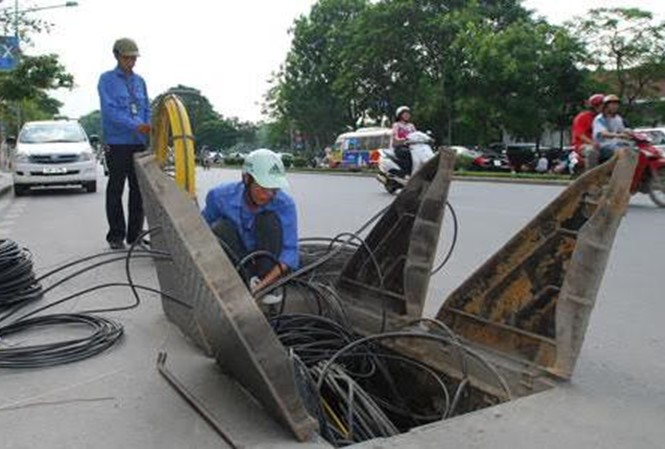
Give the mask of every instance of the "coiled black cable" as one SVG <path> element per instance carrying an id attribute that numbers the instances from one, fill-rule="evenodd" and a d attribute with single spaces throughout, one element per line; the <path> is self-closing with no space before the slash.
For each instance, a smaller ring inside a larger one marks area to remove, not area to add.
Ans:
<path id="1" fill-rule="evenodd" d="M 38 344 L 13 348 L 1 348 L 0 353 L 0 368 L 32 368 L 45 367 L 69 363 L 88 358 L 99 354 L 115 344 L 123 336 L 123 328 L 121 324 L 115 321 L 95 315 L 66 313 L 68 314 L 54 314 L 19 320 L 0 328 L 0 338 L 37 328 L 59 326 L 69 327 L 73 325 L 87 327 L 91 332 L 88 336 L 50 343 Z"/>
<path id="2" fill-rule="evenodd" d="M 22 255 L 21 266 L 25 269 L 29 268 L 29 273 L 24 274 L 23 278 L 32 280 L 40 295 L 33 299 L 41 298 L 45 292 L 50 291 L 67 281 L 86 272 L 117 261 L 124 260 L 127 283 L 117 282 L 107 283 L 90 287 L 25 313 L 0 327 L 0 368 L 31 368 L 46 367 L 75 362 L 100 354 L 120 341 L 124 333 L 122 324 L 96 314 L 104 312 L 114 312 L 132 309 L 140 305 L 139 289 L 157 293 L 185 307 L 189 305 L 156 289 L 136 284 L 131 274 L 130 261 L 134 258 L 151 258 L 164 259 L 169 257 L 164 252 L 142 250 L 139 254 L 134 255 L 136 243 L 123 255 L 119 257 L 117 252 L 95 254 L 63 265 L 37 278 L 33 272 L 31 259 L 27 250 L 22 250 L 15 242 L 5 243 L 3 240 L 0 268 L 6 260 L 13 260 Z M 45 311 L 73 299 L 98 290 L 119 286 L 130 287 L 135 300 L 132 304 L 74 313 L 60 313 L 40 315 Z M 86 329 L 89 333 L 82 337 L 46 343 L 26 345 L 18 347 L 2 347 L 1 339 L 20 333 L 42 328 L 64 327 L 71 328 L 72 326 Z M 81 268 L 59 280 L 44 289 L 39 281 L 72 267 L 102 257 L 106 259 Z M 8 302 L 5 315 L 0 316 L 0 324 L 24 310 L 30 301 L 13 301 Z M 3 281 L 14 277 L 0 277 L 0 292 L 4 286 Z M 142 241 L 143 237 L 153 231 L 145 231 L 137 241 Z M 27 256 L 29 264 L 24 261 Z"/>
<path id="3" fill-rule="evenodd" d="M 33 269 L 32 255 L 28 250 L 21 247 L 14 241 L 3 238 L 0 242 L 0 310 L 4 310 L 8 308 L 27 303 L 40 299 L 43 295 L 42 287 L 36 279 Z"/>

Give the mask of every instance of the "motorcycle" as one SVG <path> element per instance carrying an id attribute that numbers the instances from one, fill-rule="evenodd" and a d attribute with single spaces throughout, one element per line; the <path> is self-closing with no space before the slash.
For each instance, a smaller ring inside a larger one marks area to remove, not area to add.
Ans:
<path id="1" fill-rule="evenodd" d="M 631 139 L 635 142 L 638 152 L 638 159 L 631 187 L 631 194 L 640 193 L 648 194 L 653 202 L 660 207 L 665 207 L 665 155 L 657 148 L 652 143 L 650 139 L 646 134 L 638 133 L 629 133 Z"/>
<path id="2" fill-rule="evenodd" d="M 400 164 L 399 158 L 395 154 L 394 149 L 379 149 L 378 167 L 379 171 L 377 175 L 378 181 L 383 184 L 387 192 L 392 194 L 403 188 L 407 183 L 411 175 L 417 172 L 419 168 L 435 155 L 430 144 L 434 141 L 427 133 L 416 131 L 408 135 L 406 144 L 408 145 L 410 154 L 412 161 L 412 169 L 410 174 L 404 174 L 405 170 Z"/>

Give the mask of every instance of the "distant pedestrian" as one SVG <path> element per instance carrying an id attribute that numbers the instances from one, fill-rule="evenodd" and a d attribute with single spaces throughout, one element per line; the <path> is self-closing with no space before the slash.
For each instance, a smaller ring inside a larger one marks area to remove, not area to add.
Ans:
<path id="1" fill-rule="evenodd" d="M 113 54 L 117 62 L 117 67 L 102 74 L 98 83 L 102 120 L 103 136 L 108 149 L 106 155 L 109 177 L 106 193 L 106 212 L 109 228 L 106 239 L 112 249 L 123 249 L 125 238 L 128 244 L 134 243 L 141 232 L 144 219 L 142 200 L 134 168 L 133 154 L 145 150 L 150 130 L 150 104 L 145 81 L 133 71 L 139 53 L 137 45 L 132 39 L 120 38 L 113 44 Z M 128 220 L 126 225 L 122 202 L 122 196 L 126 179 L 129 184 Z"/>
<path id="2" fill-rule="evenodd" d="M 539 173 L 547 173 L 549 169 L 549 162 L 547 158 L 543 155 L 542 154 L 538 160 L 537 159 L 537 164 L 535 168 L 535 171 Z"/>

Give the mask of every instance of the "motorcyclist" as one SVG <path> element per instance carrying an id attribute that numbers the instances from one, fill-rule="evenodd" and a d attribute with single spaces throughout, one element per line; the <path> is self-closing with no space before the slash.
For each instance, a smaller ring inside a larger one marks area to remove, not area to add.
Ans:
<path id="1" fill-rule="evenodd" d="M 405 177 L 411 174 L 413 165 L 410 150 L 407 142 L 409 134 L 416 131 L 415 126 L 410 122 L 411 118 L 411 109 L 407 106 L 400 106 L 396 111 L 395 115 L 396 119 L 392 127 L 392 146 L 399 164 L 403 171 Z"/>
<path id="2" fill-rule="evenodd" d="M 590 169 L 594 167 L 598 164 L 598 150 L 593 140 L 593 122 L 595 117 L 602 112 L 604 98 L 603 94 L 598 93 L 589 97 L 586 102 L 588 109 L 579 113 L 574 119 L 572 125 L 572 141 L 574 149 L 578 156 L 584 159 L 586 169 Z"/>
<path id="3" fill-rule="evenodd" d="M 593 122 L 593 138 L 599 149 L 601 162 L 612 157 L 617 148 L 631 146 L 629 131 L 625 126 L 623 118 L 618 113 L 620 98 L 611 94 L 604 97 L 602 112 L 596 116 Z"/>

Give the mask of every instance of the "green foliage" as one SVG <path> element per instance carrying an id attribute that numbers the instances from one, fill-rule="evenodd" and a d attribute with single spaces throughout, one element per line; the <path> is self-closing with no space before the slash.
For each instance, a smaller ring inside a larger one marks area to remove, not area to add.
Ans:
<path id="1" fill-rule="evenodd" d="M 88 136 L 96 135 L 102 139 L 101 117 L 101 113 L 99 110 L 95 110 L 79 118 L 80 123 L 86 132 Z"/>
<path id="2" fill-rule="evenodd" d="M 307 16 L 299 18 L 294 24 L 292 49 L 268 96 L 267 108 L 276 119 L 305 134 L 310 147 L 320 150 L 361 117 L 369 117 L 379 121 L 386 116 L 392 118 L 395 108 L 404 103 L 414 108 L 414 119 L 420 129 L 431 130 L 438 141 L 453 142 L 486 143 L 500 139 L 504 131 L 528 139 L 537 139 L 545 128 L 568 126 L 581 98 L 585 98 L 586 72 L 578 67 L 584 53 L 580 42 L 563 29 L 533 18 L 518 0 L 384 0 L 373 2 L 357 0 L 320 0 Z"/>
<path id="3" fill-rule="evenodd" d="M 291 166 L 295 168 L 303 168 L 308 167 L 309 163 L 308 159 L 304 157 L 294 157 L 292 161 L 292 162 Z"/>
<path id="4" fill-rule="evenodd" d="M 255 144 L 256 138 L 256 127 L 252 123 L 239 121 L 236 117 L 226 118 L 216 112 L 208 99 L 197 88 L 181 85 L 177 85 L 158 95 L 152 102 L 153 112 L 164 96 L 168 94 L 175 94 L 181 99 L 187 111 L 197 144 L 197 150 L 207 147 L 217 149 L 227 149 L 238 145 L 251 146 Z"/>
<path id="5" fill-rule="evenodd" d="M 240 166 L 244 163 L 244 159 L 240 157 L 234 156 L 236 155 L 230 155 L 232 156 L 228 156 L 224 157 L 224 163 L 225 165 L 234 166 Z"/>
<path id="6" fill-rule="evenodd" d="M 18 64 L 13 70 L 0 72 L 0 120 L 8 130 L 19 129 L 23 121 L 50 119 L 57 115 L 61 106 L 60 102 L 49 95 L 50 91 L 62 88 L 70 89 L 74 83 L 73 76 L 66 71 L 65 67 L 61 64 L 57 55 L 52 54 L 32 56 L 20 53 Z M 21 13 L 15 18 L 12 8 L 0 10 L 0 28 L 6 36 L 17 32 L 23 48 L 31 43 L 30 37 L 36 33 L 48 32 L 51 27 L 49 23 L 38 19 L 34 19 L 27 13 Z"/>
<path id="7" fill-rule="evenodd" d="M 171 88 L 155 97 L 152 103 L 153 111 L 161 101 L 164 96 L 168 94 L 175 94 L 181 99 L 187 110 L 194 134 L 197 134 L 198 128 L 204 123 L 212 121 L 219 120 L 221 117 L 214 109 L 207 98 L 201 94 L 200 90 L 190 87 L 182 85 L 178 85 Z"/>
<path id="8" fill-rule="evenodd" d="M 18 34 L 19 38 L 23 45 L 30 45 L 32 42 L 31 36 L 35 34 L 48 33 L 53 28 L 50 22 L 34 17 L 28 12 L 21 12 L 20 9 L 17 17 L 13 8 L 4 8 L 0 10 L 0 29 L 4 35 L 11 35 Z"/>
<path id="9" fill-rule="evenodd" d="M 570 25 L 586 44 L 588 53 L 587 60 L 588 66 L 595 71 L 598 79 L 627 103 L 625 111 L 629 116 L 633 110 L 637 99 L 653 99 L 664 96 L 655 82 L 662 80 L 665 72 L 665 22 L 656 22 L 650 12 L 634 8 L 598 8 L 590 11 L 583 17 L 577 19 Z"/>
<path id="10" fill-rule="evenodd" d="M 275 76 L 274 85 L 267 95 L 268 108 L 276 118 L 287 117 L 297 129 L 305 134 L 309 145 L 320 149 L 333 139 L 340 129 L 358 113 L 350 105 L 337 95 L 333 86 L 339 75 L 343 48 L 353 31 L 353 22 L 370 3 L 366 0 L 320 0 L 312 9 L 309 15 L 298 18 L 293 27 L 293 35 L 292 48 L 280 72 Z"/>
<path id="11" fill-rule="evenodd" d="M 196 140 L 199 148 L 205 145 L 216 149 L 223 148 L 229 148 L 237 142 L 237 130 L 228 122 L 221 119 L 211 119 L 198 125 L 195 134 Z"/>

